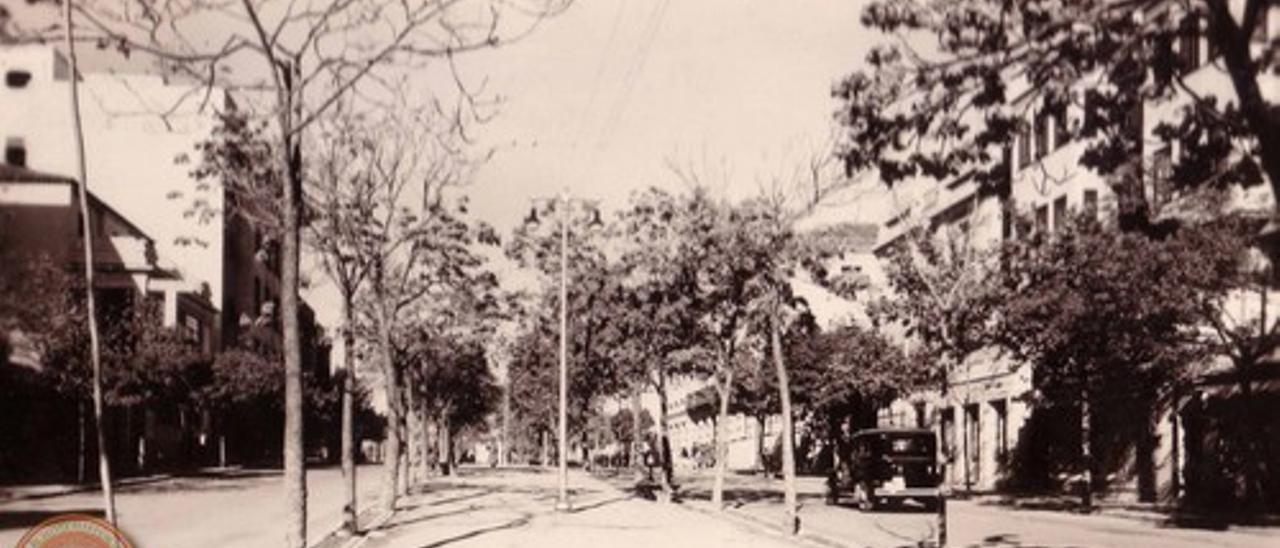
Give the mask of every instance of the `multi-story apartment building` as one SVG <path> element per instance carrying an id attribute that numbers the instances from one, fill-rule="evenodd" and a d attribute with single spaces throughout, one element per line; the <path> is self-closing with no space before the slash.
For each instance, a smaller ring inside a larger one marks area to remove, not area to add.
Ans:
<path id="1" fill-rule="evenodd" d="M 81 71 L 81 100 L 89 188 L 102 200 L 155 238 L 157 253 L 172 260 L 172 267 L 191 291 L 206 292 L 221 314 L 214 337 L 216 348 L 240 345 L 242 334 L 272 317 L 279 295 L 279 261 L 275 244 L 244 217 L 227 212 L 225 190 L 218 182 L 197 180 L 191 173 L 198 158 L 197 144 L 210 136 L 220 112 L 232 100 L 220 89 L 173 82 L 152 74 L 97 73 Z M 76 172 L 68 91 L 69 68 L 63 56 L 52 46 L 0 47 L 0 72 L 6 76 L 0 91 L 0 139 L 5 140 L 5 163 L 65 176 Z"/>
<path id="2" fill-rule="evenodd" d="M 1177 121 L 1195 99 L 1183 89 L 1173 97 L 1142 102 L 1130 115 L 1125 128 L 1139 138 L 1141 149 L 1130 164 L 1106 177 L 1080 165 L 1086 142 L 1072 139 L 1070 128 L 1081 123 L 1085 112 L 1079 101 L 1068 106 L 1048 104 L 1023 83 L 1021 93 L 1013 82 L 1013 103 L 1026 113 L 1023 129 L 1005 155 L 1010 172 L 1004 188 L 981 188 L 964 176 L 946 182 L 912 181 L 919 199 L 900 209 L 886 222 L 876 253 L 887 254 L 912 227 L 927 227 L 940 237 L 963 238 L 969 246 L 983 247 L 1018 235 L 1018 218 L 1031 220 L 1033 230 L 1055 230 L 1080 211 L 1115 216 L 1120 209 L 1115 187 L 1140 188 L 1152 216 L 1177 215 L 1179 196 L 1169 181 L 1172 166 L 1182 153 L 1182 143 L 1162 139 L 1155 130 L 1163 122 Z M 882 411 L 881 421 L 887 425 L 933 427 L 936 415 L 942 422 L 941 449 L 949 463 L 946 481 L 959 490 L 997 490 L 1010 475 L 1009 462 L 1035 409 L 1028 405 L 1035 365 L 1010 363 L 994 350 L 977 352 L 951 373 L 947 395 L 920 393 L 902 399 Z M 1152 436 L 1128 451 L 1107 474 L 1115 494 L 1149 500 L 1175 500 L 1180 494 L 1189 442 L 1178 413 L 1189 396 L 1168 403 L 1159 413 L 1153 431 L 1132 433 L 1135 437 Z M 1181 60 L 1183 81 L 1198 95 L 1216 95 L 1221 103 L 1233 101 L 1236 93 L 1204 30 L 1208 26 L 1202 15 L 1184 12 L 1159 12 L 1145 15 L 1194 21 L 1170 47 Z M 1276 206 L 1268 184 L 1248 189 L 1231 188 L 1224 207 L 1269 216 Z M 1274 288 L 1261 295 L 1234 295 L 1231 307 L 1237 322 L 1255 321 L 1266 308 L 1280 303 Z M 1259 50 L 1280 32 L 1280 10 L 1271 4 L 1252 45 Z M 1264 98 L 1273 103 L 1280 99 L 1280 78 L 1274 72 L 1262 74 Z M 1087 101 L 1088 91 L 1083 84 L 1077 92 Z M 1209 372 L 1225 366 L 1211 366 Z"/>
<path id="3" fill-rule="evenodd" d="M 268 236 L 243 217 L 227 210 L 226 189 L 218 181 L 198 179 L 191 173 L 199 159 L 197 144 L 210 137 L 222 110 L 231 104 L 231 98 L 220 89 L 169 81 L 158 74 L 95 72 L 81 70 L 80 89 L 88 184 L 96 203 L 145 239 L 153 254 L 163 258 L 164 278 L 138 289 L 201 297 L 212 315 L 199 317 L 202 343 L 208 352 L 250 346 L 274 352 L 281 344 L 278 304 L 280 288 L 278 251 Z M 4 144 L 3 163 L 18 171 L 35 170 L 66 183 L 77 171 L 70 103 L 70 65 L 55 47 L 44 45 L 0 46 L 0 139 Z M 322 327 L 315 323 L 315 312 L 303 301 L 300 311 L 304 345 L 304 368 L 323 379 L 329 375 L 328 346 Z M 166 305 L 166 320 L 195 329 L 194 315 Z M 11 230 L 29 237 L 44 237 L 40 230 L 28 227 Z M 209 417 L 203 418 L 200 440 L 208 438 Z"/>

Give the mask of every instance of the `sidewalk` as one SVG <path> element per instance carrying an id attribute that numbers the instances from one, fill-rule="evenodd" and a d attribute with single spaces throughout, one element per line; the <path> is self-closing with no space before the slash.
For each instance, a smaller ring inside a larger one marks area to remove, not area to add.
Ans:
<path id="1" fill-rule="evenodd" d="M 339 546 L 345 548 L 422 547 L 538 547 L 571 548 L 696 546 L 700 548 L 760 546 L 768 548 L 795 546 L 790 540 L 760 534 L 759 528 L 737 525 L 696 513 L 675 505 L 662 505 L 643 500 L 577 470 L 570 471 L 572 510 L 564 512 L 554 510 L 557 494 L 555 473 L 537 470 L 463 468 L 459 477 L 436 479 L 425 491 L 405 497 L 396 513 L 380 526 Z"/>

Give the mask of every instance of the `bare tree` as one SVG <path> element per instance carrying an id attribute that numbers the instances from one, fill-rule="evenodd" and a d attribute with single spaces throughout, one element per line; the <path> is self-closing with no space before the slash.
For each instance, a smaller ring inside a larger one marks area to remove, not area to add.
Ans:
<path id="1" fill-rule="evenodd" d="M 375 94 L 390 71 L 435 59 L 451 63 L 455 54 L 498 46 L 502 35 L 518 38 L 533 30 L 540 20 L 565 8 L 569 0 L 431 0 L 409 4 L 392 0 L 236 1 L 180 0 L 159 5 L 118 0 L 89 0 L 67 5 L 89 30 L 77 39 L 116 49 L 126 55 L 138 53 L 153 57 L 168 73 L 189 77 L 204 84 L 182 99 L 207 101 L 218 86 L 253 96 L 261 102 L 259 113 L 274 124 L 274 160 L 280 179 L 281 308 L 285 386 L 284 484 L 287 509 L 286 546 L 306 546 L 306 493 L 303 451 L 301 344 L 299 328 L 299 274 L 303 196 L 303 134 L 328 110 L 351 93 Z M 48 28 L 5 30 L 21 39 L 44 39 L 69 35 L 56 25 Z M 515 14 L 514 25 L 505 25 L 500 14 Z M 453 79 L 461 92 L 470 95 L 460 78 Z"/>

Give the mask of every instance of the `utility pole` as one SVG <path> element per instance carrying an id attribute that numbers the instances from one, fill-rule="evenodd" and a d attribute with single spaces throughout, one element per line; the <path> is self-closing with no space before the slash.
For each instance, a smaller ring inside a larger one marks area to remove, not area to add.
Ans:
<path id="1" fill-rule="evenodd" d="M 567 381 L 567 279 L 569 203 L 566 189 L 559 198 L 563 205 L 561 216 L 561 259 L 560 300 L 560 346 L 559 369 L 559 408 L 558 431 L 559 488 L 556 509 L 560 511 L 567 511 L 572 508 L 568 497 L 567 459 Z"/>
<path id="2" fill-rule="evenodd" d="M 103 395 L 99 332 L 96 315 L 95 284 L 92 220 L 87 189 L 87 172 L 78 85 L 79 78 L 78 63 L 75 47 L 71 0 L 63 0 L 64 36 L 70 64 L 70 96 L 74 139 L 78 171 L 78 189 L 79 205 L 83 234 L 82 244 L 84 261 L 87 317 L 90 340 L 90 354 L 92 369 L 92 394 L 99 465 L 99 478 L 103 495 L 106 520 L 113 526 L 117 525 L 110 463 L 107 451 L 103 420 Z"/>
<path id="3" fill-rule="evenodd" d="M 550 199 L 535 199 L 533 209 L 526 220 L 526 224 L 534 225 L 538 223 L 537 202 L 551 202 L 560 209 L 560 312 L 559 316 L 560 330 L 559 367 L 558 438 L 558 492 L 556 506 L 557 511 L 567 511 L 571 509 L 568 491 L 568 469 L 567 464 L 568 446 L 567 433 L 568 377 L 568 335 L 567 307 L 568 247 L 568 233 L 572 209 L 575 203 L 579 203 L 594 212 L 588 224 L 590 228 L 601 224 L 599 213 L 592 202 L 577 202 L 571 198 L 567 187 L 557 197 Z"/>

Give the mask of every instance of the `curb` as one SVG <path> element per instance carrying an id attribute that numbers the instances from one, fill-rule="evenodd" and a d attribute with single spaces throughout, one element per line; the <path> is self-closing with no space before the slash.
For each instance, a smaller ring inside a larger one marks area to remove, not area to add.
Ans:
<path id="1" fill-rule="evenodd" d="M 371 533 L 373 533 L 383 526 L 394 516 L 395 512 L 383 512 L 376 516 L 370 524 L 366 526 L 361 533 L 353 536 L 342 545 L 342 548 L 357 548 L 366 542 L 371 538 Z M 334 534 L 341 530 L 341 525 L 338 529 Z"/>
<path id="2" fill-rule="evenodd" d="M 38 500 L 102 490 L 99 483 L 79 485 L 70 485 L 45 492 L 38 492 L 22 494 L 0 494 L 0 502 L 11 502 L 31 500 Z M 158 475 L 123 479 L 112 484 L 112 488 L 119 488 L 156 483 L 181 476 L 172 474 L 160 474 Z"/>

